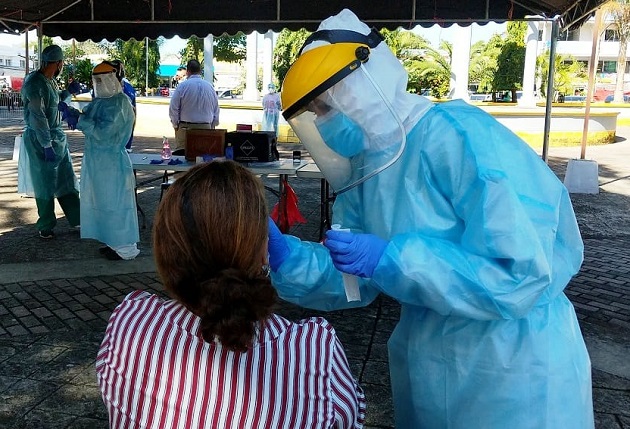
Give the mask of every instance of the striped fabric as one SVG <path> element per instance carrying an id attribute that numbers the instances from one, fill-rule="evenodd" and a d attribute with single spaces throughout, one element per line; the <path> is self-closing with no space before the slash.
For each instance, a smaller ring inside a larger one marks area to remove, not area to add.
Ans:
<path id="1" fill-rule="evenodd" d="M 128 295 L 112 314 L 95 363 L 102 397 L 109 411 L 110 429 L 151 428 L 161 429 L 188 428 L 362 428 L 365 416 L 365 399 L 361 388 L 352 377 L 344 351 L 331 325 L 323 318 L 311 318 L 295 323 L 273 314 L 259 333 L 252 348 L 246 353 L 233 352 L 223 348 L 219 342 L 206 343 L 199 333 L 199 318 L 175 301 L 167 301 L 142 291 L 137 291 Z"/>

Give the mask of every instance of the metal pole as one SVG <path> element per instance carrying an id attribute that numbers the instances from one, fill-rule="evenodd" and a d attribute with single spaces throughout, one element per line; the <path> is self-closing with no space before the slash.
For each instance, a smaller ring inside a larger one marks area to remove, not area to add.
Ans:
<path id="1" fill-rule="evenodd" d="M 581 152 L 580 159 L 585 159 L 585 154 L 588 136 L 588 130 L 590 115 L 591 100 L 594 92 L 594 79 L 597 62 L 597 58 L 601 23 L 602 19 L 602 11 L 600 7 L 595 14 L 595 20 L 593 32 L 592 50 L 589 65 L 589 73 L 587 93 L 585 108 L 585 112 L 582 138 L 581 145 Z"/>
<path id="2" fill-rule="evenodd" d="M 555 53 L 559 31 L 558 16 L 552 20 L 552 26 L 550 46 L 550 54 L 548 76 L 546 100 L 546 107 L 544 129 L 544 134 L 542 158 L 546 164 L 548 160 L 548 153 L 549 137 L 551 117 L 551 111 L 553 99 L 554 89 L 555 57 Z"/>
<path id="3" fill-rule="evenodd" d="M 148 37 L 145 37 L 145 96 L 148 96 L 149 83 L 149 52 L 148 41 L 149 41 Z"/>
<path id="4" fill-rule="evenodd" d="M 29 74 L 30 70 L 30 66 L 29 59 L 30 61 L 29 55 L 28 36 L 29 30 L 25 31 L 25 76 Z"/>

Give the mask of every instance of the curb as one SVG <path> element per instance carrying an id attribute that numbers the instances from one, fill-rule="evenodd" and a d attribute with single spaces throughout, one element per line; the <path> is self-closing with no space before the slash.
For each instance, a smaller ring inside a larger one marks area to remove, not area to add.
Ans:
<path id="1" fill-rule="evenodd" d="M 29 282 L 52 279 L 64 279 L 141 273 L 156 273 L 155 263 L 152 256 L 142 256 L 128 261 L 111 261 L 104 259 L 91 259 L 67 261 L 52 261 L 6 264 L 0 265 L 0 284 Z"/>

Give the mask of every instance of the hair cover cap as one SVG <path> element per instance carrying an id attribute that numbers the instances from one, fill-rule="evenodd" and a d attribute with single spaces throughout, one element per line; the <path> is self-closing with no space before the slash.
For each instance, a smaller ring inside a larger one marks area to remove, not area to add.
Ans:
<path id="1" fill-rule="evenodd" d="M 50 62 L 54 62 L 63 60 L 63 52 L 61 48 L 57 45 L 50 45 L 43 49 L 41 56 L 41 61 L 46 63 Z"/>

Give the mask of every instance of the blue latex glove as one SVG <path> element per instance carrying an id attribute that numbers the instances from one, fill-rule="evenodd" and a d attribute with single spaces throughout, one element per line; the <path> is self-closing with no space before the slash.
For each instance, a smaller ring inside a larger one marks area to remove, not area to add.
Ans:
<path id="1" fill-rule="evenodd" d="M 56 159 L 56 155 L 53 148 L 51 147 L 45 147 L 44 150 L 44 160 L 47 162 L 54 162 Z"/>
<path id="2" fill-rule="evenodd" d="M 62 115 L 61 119 L 66 121 L 70 130 L 75 130 L 79 119 L 80 113 L 78 110 L 66 104 L 64 101 L 58 103 L 58 109 Z"/>
<path id="3" fill-rule="evenodd" d="M 290 254 L 290 249 L 283 234 L 280 231 L 274 221 L 270 218 L 268 218 L 269 239 L 268 242 L 269 265 L 274 272 L 277 271 L 282 264 Z"/>
<path id="4" fill-rule="evenodd" d="M 60 100 L 67 100 L 65 99 L 71 98 L 71 94 L 67 89 L 63 89 L 65 90 L 62 90 L 59 97 L 60 97 Z"/>
<path id="5" fill-rule="evenodd" d="M 372 234 L 358 234 L 342 231 L 330 230 L 326 232 L 326 238 L 324 245 L 329 249 L 334 264 L 337 269 L 343 272 L 359 276 L 368 278 L 372 277 L 374 270 L 378 263 L 388 244 L 388 242 Z"/>
<path id="6" fill-rule="evenodd" d="M 72 130 L 75 130 L 79 120 L 79 116 L 80 114 L 77 110 L 70 108 L 69 112 L 68 110 L 68 115 L 66 119 L 67 125 L 68 123 L 68 128 Z"/>
<path id="7" fill-rule="evenodd" d="M 66 119 L 68 114 L 68 110 L 69 106 L 64 102 L 62 101 L 58 103 L 58 109 L 59 111 L 62 115 L 62 120 L 64 120 Z"/>

